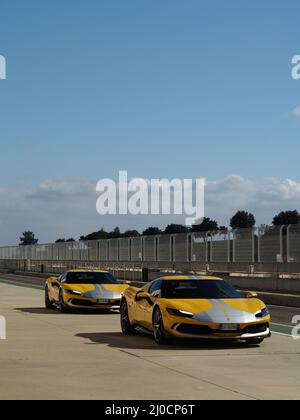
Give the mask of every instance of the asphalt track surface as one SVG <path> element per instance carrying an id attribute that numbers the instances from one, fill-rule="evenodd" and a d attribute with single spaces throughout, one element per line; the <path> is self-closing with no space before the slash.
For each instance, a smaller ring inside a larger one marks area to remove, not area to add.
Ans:
<path id="1" fill-rule="evenodd" d="M 259 347 L 249 346 L 243 343 L 187 342 L 162 347 L 155 344 L 151 336 L 141 335 L 126 337 L 120 333 L 119 313 L 89 313 L 61 314 L 54 310 L 43 309 L 43 284 L 30 284 L 26 276 L 24 284 L 1 274 L 0 289 L 0 314 L 7 319 L 7 340 L 0 340 L 0 399 L 156 399 L 171 400 L 196 399 L 300 399 L 300 342 L 290 337 L 292 315 L 300 315 L 300 310 L 281 307 L 270 307 L 273 317 L 272 336 Z"/>

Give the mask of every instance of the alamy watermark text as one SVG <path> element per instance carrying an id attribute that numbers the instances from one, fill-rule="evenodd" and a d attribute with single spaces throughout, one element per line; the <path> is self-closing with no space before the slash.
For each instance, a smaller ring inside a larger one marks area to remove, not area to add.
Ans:
<path id="1" fill-rule="evenodd" d="M 5 340 L 6 338 L 6 321 L 5 317 L 1 316 L 0 317 L 0 340 Z"/>
<path id="2" fill-rule="evenodd" d="M 4 56 L 0 55 L 0 80 L 5 80 L 6 78 L 6 60 Z"/>
<path id="3" fill-rule="evenodd" d="M 204 216 L 204 193 L 205 181 L 203 177 L 195 180 L 189 179 L 175 179 L 171 180 L 163 179 L 155 179 L 149 180 L 141 178 L 134 178 L 129 181 L 127 171 L 120 171 L 118 183 L 110 179 L 103 179 L 98 182 L 95 190 L 100 193 L 96 206 L 97 212 L 101 215 L 125 215 L 129 214 L 134 215 L 182 215 L 186 217 L 185 221 L 187 225 L 201 224 Z"/>
<path id="4" fill-rule="evenodd" d="M 293 68 L 292 69 L 292 78 L 295 80 L 300 80 L 300 55 L 295 55 L 292 59 Z"/>
<path id="5" fill-rule="evenodd" d="M 296 340 L 300 340 L 300 315 L 295 315 L 292 320 L 292 324 L 295 325 L 292 330 L 292 337 Z"/>

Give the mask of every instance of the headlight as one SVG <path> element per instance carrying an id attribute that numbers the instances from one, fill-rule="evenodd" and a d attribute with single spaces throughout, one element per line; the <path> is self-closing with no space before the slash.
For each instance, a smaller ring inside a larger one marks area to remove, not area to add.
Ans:
<path id="1" fill-rule="evenodd" d="M 268 308 L 266 307 L 262 309 L 260 313 L 259 311 L 256 315 L 255 314 L 256 318 L 263 318 L 269 315 L 270 314 Z"/>
<path id="2" fill-rule="evenodd" d="M 189 312 L 184 311 L 171 308 L 167 308 L 167 311 L 170 315 L 178 317 L 191 318 L 193 318 L 194 314 Z"/>
<path id="3" fill-rule="evenodd" d="M 270 314 L 268 308 L 266 307 L 260 312 L 262 313 L 262 317 L 265 317 L 269 315 Z"/>
<path id="4" fill-rule="evenodd" d="M 65 290 L 65 292 L 72 295 L 80 296 L 83 294 L 81 292 L 70 290 Z"/>

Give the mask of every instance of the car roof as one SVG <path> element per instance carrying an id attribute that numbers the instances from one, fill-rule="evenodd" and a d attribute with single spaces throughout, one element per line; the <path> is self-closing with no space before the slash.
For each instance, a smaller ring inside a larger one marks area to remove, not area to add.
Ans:
<path id="1" fill-rule="evenodd" d="M 157 280 L 164 280 L 168 281 L 175 280 L 196 280 L 215 281 L 221 281 L 224 279 L 217 277 L 213 276 L 209 276 L 191 275 L 173 275 L 161 277 Z"/>

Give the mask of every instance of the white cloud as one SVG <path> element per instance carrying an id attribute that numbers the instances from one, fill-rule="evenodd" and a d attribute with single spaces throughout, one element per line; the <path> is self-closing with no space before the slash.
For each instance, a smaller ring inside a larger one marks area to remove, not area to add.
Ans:
<path id="1" fill-rule="evenodd" d="M 292 112 L 292 116 L 298 119 L 300 119 L 300 106 L 296 107 Z"/>
<path id="2" fill-rule="evenodd" d="M 149 225 L 165 226 L 169 223 L 184 223 L 185 216 L 99 216 L 96 211 L 96 181 L 88 179 L 60 178 L 53 180 L 48 180 L 31 189 L 0 189 L 0 228 L 2 245 L 16 244 L 21 233 L 25 230 L 29 229 L 34 231 L 41 242 L 50 242 L 60 237 L 76 237 L 103 228 L 110 229 L 119 226 L 121 230 L 130 229 L 142 230 Z M 215 219 L 222 225 L 227 225 L 232 215 L 238 210 L 244 210 L 251 211 L 256 217 L 258 224 L 271 222 L 275 214 L 282 210 L 300 210 L 300 183 L 289 179 L 282 180 L 275 178 L 269 178 L 258 182 L 247 179 L 239 175 L 231 175 L 219 180 L 207 181 L 205 215 Z"/>
<path id="3" fill-rule="evenodd" d="M 244 210 L 251 211 L 255 216 L 258 224 L 264 223 L 268 224 L 272 222 L 274 215 L 283 210 L 292 210 L 296 209 L 300 210 L 300 184 L 290 179 L 282 180 L 275 178 L 269 178 L 265 179 L 260 182 L 255 182 L 236 175 L 233 175 L 221 180 L 212 182 L 208 182 L 206 189 L 206 214 L 217 219 L 221 223 L 227 225 L 232 215 L 238 210 Z"/>
<path id="4" fill-rule="evenodd" d="M 56 197 L 63 196 L 63 197 L 82 196 L 90 196 L 93 192 L 95 195 L 95 184 L 90 180 L 85 179 L 81 178 L 59 178 L 54 180 L 48 180 L 38 185 L 38 186 L 33 192 L 28 195 L 33 198 L 40 199 Z"/>

